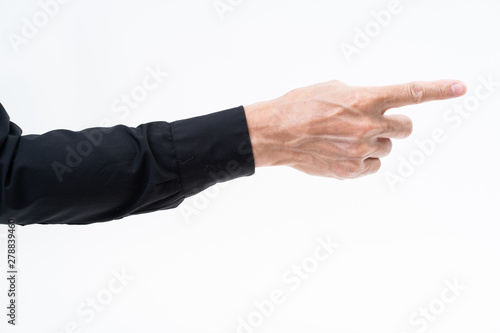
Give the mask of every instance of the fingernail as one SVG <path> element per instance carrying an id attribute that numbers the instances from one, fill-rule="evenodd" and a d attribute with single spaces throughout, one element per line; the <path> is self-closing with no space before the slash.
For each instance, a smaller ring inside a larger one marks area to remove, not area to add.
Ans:
<path id="1" fill-rule="evenodd" d="M 467 88 L 465 84 L 461 82 L 457 82 L 452 85 L 452 89 L 453 93 L 457 96 L 460 96 L 464 94 L 467 90 Z"/>

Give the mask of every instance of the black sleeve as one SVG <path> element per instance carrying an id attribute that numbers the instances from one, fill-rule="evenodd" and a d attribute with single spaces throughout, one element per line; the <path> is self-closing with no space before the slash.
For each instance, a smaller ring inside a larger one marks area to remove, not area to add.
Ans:
<path id="1" fill-rule="evenodd" d="M 22 135 L 22 129 L 12 121 L 0 103 L 0 224 L 7 224 L 11 217 L 18 225 L 37 224 L 84 224 L 114 220 L 130 215 L 177 207 L 187 197 L 195 194 L 216 183 L 254 174 L 255 168 L 252 150 L 243 106 L 188 119 L 171 122 L 159 121 L 142 124 L 135 128 L 122 125 L 90 128 L 80 131 L 58 129 L 39 135 Z"/>

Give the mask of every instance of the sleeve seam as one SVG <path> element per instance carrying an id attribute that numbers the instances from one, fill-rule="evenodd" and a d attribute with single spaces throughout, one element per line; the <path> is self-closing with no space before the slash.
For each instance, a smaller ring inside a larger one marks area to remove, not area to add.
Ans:
<path id="1" fill-rule="evenodd" d="M 172 137 L 172 143 L 174 150 L 175 157 L 177 169 L 178 171 L 181 185 L 183 196 L 186 197 L 186 193 L 184 187 L 184 180 L 181 169 L 181 165 L 177 148 L 176 143 L 174 132 L 174 126 L 171 125 L 173 124 L 169 124 Z"/>

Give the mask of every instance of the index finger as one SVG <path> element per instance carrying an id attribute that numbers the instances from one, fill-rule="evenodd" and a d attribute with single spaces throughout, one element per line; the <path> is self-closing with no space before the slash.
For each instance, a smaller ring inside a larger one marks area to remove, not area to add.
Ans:
<path id="1" fill-rule="evenodd" d="M 375 92 L 380 98 L 385 110 L 398 107 L 436 100 L 443 100 L 458 97 L 464 95 L 467 90 L 467 88 L 464 82 L 455 80 L 440 80 L 436 81 L 429 81 L 425 82 L 419 81 L 402 84 L 379 87 L 375 88 Z"/>

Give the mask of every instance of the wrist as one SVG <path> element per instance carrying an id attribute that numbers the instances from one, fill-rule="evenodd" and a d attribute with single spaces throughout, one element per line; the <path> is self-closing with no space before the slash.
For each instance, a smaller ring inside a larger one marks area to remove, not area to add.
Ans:
<path id="1" fill-rule="evenodd" d="M 244 107 L 254 159 L 255 167 L 285 165 L 292 164 L 293 158 L 286 152 L 284 142 L 284 136 L 280 127 L 283 122 L 281 118 L 275 102 L 272 100 L 252 104 Z"/>

